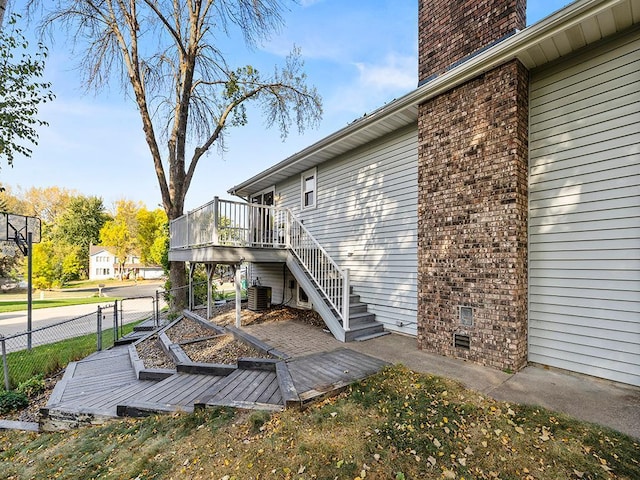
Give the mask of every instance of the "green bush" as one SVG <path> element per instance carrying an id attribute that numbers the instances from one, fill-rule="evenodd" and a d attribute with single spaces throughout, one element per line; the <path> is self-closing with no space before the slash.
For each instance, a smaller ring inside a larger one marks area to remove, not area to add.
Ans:
<path id="1" fill-rule="evenodd" d="M 0 393 L 0 414 L 6 414 L 11 412 L 17 410 L 27 407 L 29 403 L 27 396 L 25 394 L 15 391 L 4 391 Z"/>
<path id="2" fill-rule="evenodd" d="M 29 398 L 33 398 L 41 393 L 45 390 L 45 382 L 42 374 L 38 374 L 23 382 L 19 384 L 16 390 L 20 393 L 22 393 Z"/>

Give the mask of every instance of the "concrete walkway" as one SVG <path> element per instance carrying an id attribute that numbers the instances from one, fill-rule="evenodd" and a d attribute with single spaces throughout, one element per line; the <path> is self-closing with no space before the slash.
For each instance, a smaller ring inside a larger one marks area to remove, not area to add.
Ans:
<path id="1" fill-rule="evenodd" d="M 415 371 L 442 376 L 459 381 L 467 387 L 499 400 L 541 406 L 587 421 L 606 426 L 640 439 L 640 388 L 615 383 L 591 377 L 538 366 L 529 366 L 515 374 L 509 374 L 487 367 L 418 350 L 416 338 L 393 334 L 364 342 L 341 343 L 323 330 L 298 322 L 292 321 L 249 326 L 242 328 L 274 347 L 292 356 L 296 356 L 344 347 L 393 363 L 401 363 Z"/>

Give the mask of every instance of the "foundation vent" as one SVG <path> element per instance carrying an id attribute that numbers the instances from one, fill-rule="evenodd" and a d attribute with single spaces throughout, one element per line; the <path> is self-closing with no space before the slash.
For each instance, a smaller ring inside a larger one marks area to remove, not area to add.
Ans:
<path id="1" fill-rule="evenodd" d="M 454 347 L 456 348 L 460 348 L 468 350 L 470 349 L 470 339 L 469 335 L 458 334 L 454 334 Z"/>

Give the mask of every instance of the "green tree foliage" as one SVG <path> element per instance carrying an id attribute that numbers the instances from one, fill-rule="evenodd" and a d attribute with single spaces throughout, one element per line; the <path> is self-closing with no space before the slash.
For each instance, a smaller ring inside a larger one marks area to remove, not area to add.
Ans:
<path id="1" fill-rule="evenodd" d="M 78 247 L 68 254 L 73 256 L 74 262 L 82 266 L 78 273 L 86 276 L 88 272 L 89 260 L 89 245 L 99 243 L 101 230 L 110 217 L 105 210 L 102 199 L 95 197 L 76 196 L 70 199 L 65 208 L 56 219 L 52 235 L 57 242 Z M 71 262 L 70 258 L 67 263 Z"/>
<path id="2" fill-rule="evenodd" d="M 101 245 L 112 247 L 119 262 L 119 269 L 121 275 L 128 257 L 134 255 L 138 257 L 140 262 L 145 265 L 162 265 L 167 253 L 168 234 L 167 229 L 167 218 L 165 212 L 160 209 L 149 211 L 141 204 L 124 199 L 117 201 L 115 206 L 116 210 L 113 219 L 105 224 L 100 233 Z"/>
<path id="3" fill-rule="evenodd" d="M 167 227 L 167 217 L 165 212 L 161 209 L 150 211 L 143 207 L 138 210 L 136 217 L 137 219 L 137 237 L 138 251 L 141 263 L 147 264 L 162 265 L 165 247 L 168 240 Z"/>
<path id="4" fill-rule="evenodd" d="M 128 257 L 133 254 L 136 246 L 135 238 L 131 235 L 128 227 L 124 219 L 120 218 L 116 215 L 114 219 L 106 222 L 100 232 L 100 237 L 102 245 L 111 247 L 115 250 L 112 253 L 117 257 L 120 279 L 124 272 L 124 267 L 128 260 Z"/>
<path id="5" fill-rule="evenodd" d="M 47 55 L 46 47 L 42 44 L 38 44 L 38 48 L 33 58 L 28 52 L 29 44 L 17 26 L 20 16 L 12 15 L 9 20 L 7 30 L 0 30 L 0 156 L 4 156 L 9 166 L 13 165 L 15 153 L 30 157 L 32 152 L 28 145 L 37 145 L 38 136 L 36 127 L 48 124 L 37 118 L 39 105 L 52 100 L 54 96 L 50 89 L 50 83 L 40 81 L 44 72 L 45 59 Z"/>
<path id="6" fill-rule="evenodd" d="M 34 288 L 39 289 L 48 289 L 52 287 L 55 281 L 55 269 L 54 246 L 52 240 L 45 240 L 33 246 L 32 257 L 32 283 Z M 26 273 L 26 264 L 25 266 L 25 275 Z"/>

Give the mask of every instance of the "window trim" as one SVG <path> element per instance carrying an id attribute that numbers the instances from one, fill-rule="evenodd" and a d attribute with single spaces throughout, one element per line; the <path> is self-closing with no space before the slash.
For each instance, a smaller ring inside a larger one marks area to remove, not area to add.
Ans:
<path id="1" fill-rule="evenodd" d="M 313 168 L 301 174 L 301 209 L 303 210 L 312 209 L 316 208 L 317 204 L 318 185 L 317 178 L 317 168 Z M 313 189 L 309 191 L 305 190 L 306 183 L 306 179 L 312 176 L 313 178 Z M 306 203 L 306 194 L 309 192 L 313 192 L 313 202 L 308 205 Z"/>

